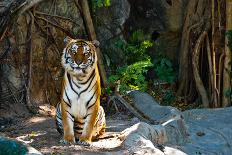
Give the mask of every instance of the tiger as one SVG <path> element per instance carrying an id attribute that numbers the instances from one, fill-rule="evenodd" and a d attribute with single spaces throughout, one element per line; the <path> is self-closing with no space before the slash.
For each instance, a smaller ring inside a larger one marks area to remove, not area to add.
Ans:
<path id="1" fill-rule="evenodd" d="M 100 99 L 101 91 L 100 78 L 98 69 L 97 64 L 97 56 L 96 49 L 99 45 L 99 42 L 95 40 L 93 41 L 88 41 L 81 39 L 73 39 L 67 36 L 64 41 L 65 43 L 65 48 L 63 49 L 63 53 L 61 63 L 64 69 L 64 73 L 62 85 L 61 97 L 61 101 L 57 104 L 56 111 L 56 120 L 57 130 L 63 137 L 63 142 L 72 144 L 91 145 L 91 141 L 104 134 L 106 126 L 105 114 L 102 106 L 100 106 Z"/>

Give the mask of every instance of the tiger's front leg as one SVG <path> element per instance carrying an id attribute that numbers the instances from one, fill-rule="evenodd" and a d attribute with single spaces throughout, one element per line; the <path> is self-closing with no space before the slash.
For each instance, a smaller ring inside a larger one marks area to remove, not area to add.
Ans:
<path id="1" fill-rule="evenodd" d="M 83 145 L 90 145 L 92 140 L 94 126 L 97 118 L 98 110 L 99 110 L 98 107 L 93 107 L 92 106 L 93 110 L 91 114 L 87 116 L 84 126 L 82 134 L 79 139 L 79 143 Z"/>
<path id="2" fill-rule="evenodd" d="M 73 119 L 70 113 L 68 113 L 69 108 L 68 107 L 66 104 L 67 103 L 61 102 L 62 116 L 62 120 L 64 133 L 63 137 L 64 135 L 63 139 L 64 137 L 64 143 L 75 143 L 74 131 L 73 129 L 74 125 L 74 121 L 71 119 Z"/>

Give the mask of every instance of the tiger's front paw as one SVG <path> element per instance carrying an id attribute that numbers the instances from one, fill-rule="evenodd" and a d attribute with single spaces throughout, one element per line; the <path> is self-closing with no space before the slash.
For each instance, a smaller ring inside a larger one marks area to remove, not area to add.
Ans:
<path id="1" fill-rule="evenodd" d="M 64 136 L 65 137 L 61 140 L 60 141 L 61 143 L 66 144 L 75 144 L 75 137 L 71 135 L 66 136 L 68 135 Z"/>
<path id="2" fill-rule="evenodd" d="M 91 142 L 90 138 L 87 138 L 83 136 L 82 136 L 78 138 L 80 139 L 77 141 L 78 146 L 79 145 L 88 146 L 91 146 Z"/>
<path id="3" fill-rule="evenodd" d="M 63 139 L 62 139 L 59 141 L 61 144 L 70 145 L 74 145 L 76 143 L 74 142 L 67 141 Z"/>
<path id="4" fill-rule="evenodd" d="M 76 142 L 78 143 L 76 144 L 86 146 L 91 146 L 91 142 L 89 141 L 84 141 L 80 140 Z"/>

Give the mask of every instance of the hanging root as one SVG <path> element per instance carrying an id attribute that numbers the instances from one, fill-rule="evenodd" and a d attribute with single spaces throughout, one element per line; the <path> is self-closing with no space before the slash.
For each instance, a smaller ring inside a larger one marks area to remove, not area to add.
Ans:
<path id="1" fill-rule="evenodd" d="M 194 77 L 196 84 L 197 89 L 201 97 L 202 101 L 204 107 L 209 107 L 209 101 L 207 93 L 200 76 L 199 73 L 199 59 L 200 49 L 202 45 L 202 43 L 207 34 L 207 33 L 205 30 L 200 36 L 197 41 L 195 47 L 193 51 L 192 63 L 193 67 L 193 71 Z"/>

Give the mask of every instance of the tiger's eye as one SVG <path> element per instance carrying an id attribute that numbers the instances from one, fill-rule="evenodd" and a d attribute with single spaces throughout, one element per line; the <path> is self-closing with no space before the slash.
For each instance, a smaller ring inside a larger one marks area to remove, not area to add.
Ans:
<path id="1" fill-rule="evenodd" d="M 68 58 L 67 61 L 69 63 L 73 63 L 73 60 L 70 58 Z"/>
<path id="2" fill-rule="evenodd" d="M 75 54 L 78 48 L 78 47 L 75 43 L 71 48 L 72 53 L 74 53 Z"/>
<path id="3" fill-rule="evenodd" d="M 87 53 L 83 54 L 87 57 L 89 56 L 89 53 Z"/>

